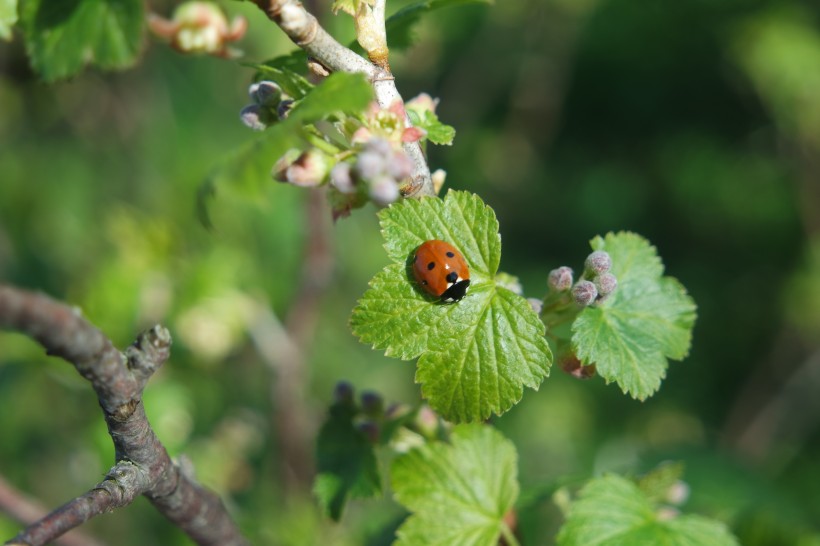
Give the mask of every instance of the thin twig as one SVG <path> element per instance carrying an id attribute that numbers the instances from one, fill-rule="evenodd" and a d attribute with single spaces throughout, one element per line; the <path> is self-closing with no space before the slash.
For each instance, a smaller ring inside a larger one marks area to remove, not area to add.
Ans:
<path id="1" fill-rule="evenodd" d="M 46 516 L 48 512 L 42 504 L 19 491 L 0 475 L 0 510 L 17 521 L 25 525 L 29 525 Z M 59 546 L 103 546 L 101 543 L 79 530 L 74 529 L 53 541 Z"/>
<path id="2" fill-rule="evenodd" d="M 17 330 L 39 341 L 49 354 L 58 355 L 70 362 L 94 387 L 114 444 L 117 463 L 100 484 L 24 529 L 10 544 L 40 545 L 50 541 L 93 517 L 130 503 L 139 495 L 145 495 L 157 509 L 197 543 L 203 545 L 242 545 L 246 543 L 217 496 L 204 488 L 172 461 L 147 420 L 141 400 L 143 388 L 150 377 L 169 357 L 171 339 L 168 330 L 158 326 L 140 334 L 134 344 L 121 354 L 103 334 L 80 315 L 79 311 L 45 296 L 0 284 L 0 328 Z"/>

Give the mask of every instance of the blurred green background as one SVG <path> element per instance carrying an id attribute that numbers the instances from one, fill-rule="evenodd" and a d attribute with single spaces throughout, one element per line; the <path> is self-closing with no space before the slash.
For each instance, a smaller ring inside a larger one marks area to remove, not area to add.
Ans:
<path id="1" fill-rule="evenodd" d="M 745 546 L 820 544 L 820 243 L 820 3 L 805 1 L 744 0 L 665 2 L 645 0 L 518 0 L 440 11 L 417 27 L 418 45 L 390 62 L 405 99 L 423 91 L 440 98 L 439 117 L 459 130 L 454 146 L 430 150 L 431 167 L 448 171 L 447 187 L 474 191 L 495 209 L 501 224 L 504 270 L 521 277 L 527 297 L 542 297 L 548 270 L 564 264 L 579 269 L 593 235 L 625 229 L 639 232 L 657 246 L 670 274 L 682 280 L 700 306 L 692 352 L 683 363 L 672 363 L 660 393 L 640 404 L 598 379 L 580 382 L 554 370 L 551 378 L 495 424 L 518 445 L 526 503 L 519 515 L 526 544 L 551 544 L 561 515 L 548 498 L 558 479 L 581 479 L 608 469 L 636 475 L 664 460 L 684 460 L 692 496 L 683 508 L 727 521 Z M 86 316 L 123 348 L 143 329 L 161 321 L 174 334 L 173 356 L 144 393 L 149 418 L 172 455 L 189 455 L 203 483 L 223 493 L 244 531 L 258 545 L 389 544 L 403 511 L 388 500 L 353 502 L 339 525 L 324 520 L 308 495 L 289 485 L 275 411 L 306 418 L 299 430 L 312 436 L 338 379 L 382 393 L 388 401 L 419 402 L 412 363 L 394 361 L 357 343 L 347 328 L 347 316 L 372 275 L 387 263 L 372 206 L 335 225 L 309 229 L 328 217 L 305 192 L 260 178 L 220 188 L 210 203 L 213 227 L 206 230 L 195 215 L 198 191 L 218 161 L 256 137 L 237 120 L 252 72 L 231 61 L 184 57 L 148 38 L 142 61 L 132 70 L 110 75 L 91 69 L 68 82 L 45 86 L 29 71 L 19 36 L 0 50 L 0 280 L 48 293 L 80 307 Z M 96 484 L 113 463 L 113 450 L 90 387 L 72 368 L 20 335 L 1 332 L 0 345 L 0 476 L 52 507 Z M 132 506 L 92 521 L 83 529 L 106 543 L 124 545 L 190 543 L 141 499 Z M 271 358 L 252 338 L 271 341 L 295 323 L 301 337 L 304 391 L 293 407 L 277 408 L 270 399 L 277 386 Z M 228 13 L 247 15 L 252 29 L 241 45 L 250 61 L 287 53 L 291 46 L 253 5 L 226 1 Z M 328 25 L 344 41 L 353 37 L 350 19 L 329 16 L 327 2 L 319 4 Z M 16 535 L 18 525 L 0 515 L 0 537 Z M 172 6 L 157 2 L 153 9 L 167 14 Z"/>

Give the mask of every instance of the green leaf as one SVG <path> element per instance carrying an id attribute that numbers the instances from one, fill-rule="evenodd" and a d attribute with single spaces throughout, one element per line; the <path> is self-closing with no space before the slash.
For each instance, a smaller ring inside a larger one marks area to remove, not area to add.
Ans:
<path id="1" fill-rule="evenodd" d="M 433 408 L 446 419 L 457 422 L 479 421 L 508 410 L 522 397 L 524 386 L 536 389 L 548 374 L 552 356 L 544 335 L 544 326 L 524 298 L 496 284 L 494 279 L 500 260 L 500 239 L 497 220 L 492 210 L 472 193 L 450 191 L 444 199 L 405 200 L 379 212 L 388 255 L 395 262 L 376 275 L 354 311 L 351 320 L 353 331 L 363 341 L 388 354 L 406 360 L 419 357 L 416 381 L 422 384 L 422 392 Z M 470 268 L 471 285 L 468 294 L 458 303 L 442 304 L 423 292 L 416 283 L 408 267 L 414 251 L 423 241 L 437 239 L 450 242 L 459 248 Z"/>
<path id="2" fill-rule="evenodd" d="M 378 495 L 381 491 L 381 486 L 374 446 L 361 431 L 356 428 L 353 421 L 356 411 L 355 407 L 347 407 L 342 403 L 331 405 L 329 417 L 320 430 L 317 441 L 317 475 L 313 490 L 321 505 L 334 520 L 339 520 L 344 506 L 348 498 L 362 498 Z"/>
<path id="3" fill-rule="evenodd" d="M 28 0 L 21 5 L 21 21 L 25 33 L 27 49 L 33 66 L 47 82 L 76 74 L 88 63 L 93 63 L 103 68 L 112 69 L 124 68 L 134 63 L 139 52 L 144 21 L 143 0 L 67 0 L 58 2 L 46 0 Z"/>
<path id="4" fill-rule="evenodd" d="M 0 0 L 0 38 L 7 41 L 12 39 L 12 27 L 18 21 L 17 8 L 17 0 Z"/>
<path id="5" fill-rule="evenodd" d="M 406 6 L 386 19 L 386 31 L 388 39 L 388 47 L 396 49 L 403 49 L 409 47 L 413 42 L 412 29 L 420 20 L 423 15 L 443 8 L 474 4 L 492 4 L 494 0 L 422 0 L 422 1 Z"/>
<path id="6" fill-rule="evenodd" d="M 514 445 L 493 428 L 485 425 L 476 424 L 456 427 L 453 431 L 450 444 L 435 442 L 413 450 L 395 460 L 391 470 L 392 483 L 395 499 L 413 513 L 397 531 L 397 546 L 496 546 L 502 534 L 509 535 L 510 531 L 503 518 L 513 506 L 519 491 L 517 479 L 517 454 Z"/>
<path id="7" fill-rule="evenodd" d="M 598 372 L 607 382 L 616 381 L 623 391 L 638 399 L 643 400 L 658 390 L 668 365 L 667 358 L 680 360 L 688 354 L 696 312 L 695 303 L 676 279 L 662 276 L 663 266 L 654 248 L 644 239 L 636 234 L 623 232 L 618 234 L 608 234 L 605 239 L 598 237 L 591 242 L 593 250 L 604 250 L 610 254 L 613 264 L 612 271 L 618 279 L 618 288 L 610 298 L 600 305 L 587 308 L 579 314 L 572 327 L 572 343 L 578 358 L 586 365 L 595 364 Z"/>
<path id="8" fill-rule="evenodd" d="M 374 99 L 373 90 L 364 75 L 341 72 L 335 72 L 329 76 L 298 103 L 288 115 L 288 121 L 295 123 L 311 123 L 339 112 L 360 114 Z"/>
<path id="9" fill-rule="evenodd" d="M 612 474 L 590 481 L 582 490 L 578 500 L 571 505 L 566 522 L 559 533 L 557 542 L 559 546 L 622 546 L 644 544 L 671 546 L 738 546 L 737 541 L 722 523 L 695 515 L 678 516 L 668 511 L 659 511 L 635 484 L 624 478 Z"/>
<path id="10" fill-rule="evenodd" d="M 684 470 L 684 465 L 680 462 L 668 462 L 660 465 L 639 479 L 637 484 L 640 489 L 649 500 L 653 502 L 661 502 L 665 500 L 673 486 L 681 480 Z"/>
<path id="11" fill-rule="evenodd" d="M 435 113 L 427 110 L 421 112 L 408 108 L 407 113 L 413 125 L 423 129 L 427 132 L 426 138 L 434 144 L 441 145 L 452 145 L 456 133 L 455 129 L 451 126 L 441 123 Z"/>

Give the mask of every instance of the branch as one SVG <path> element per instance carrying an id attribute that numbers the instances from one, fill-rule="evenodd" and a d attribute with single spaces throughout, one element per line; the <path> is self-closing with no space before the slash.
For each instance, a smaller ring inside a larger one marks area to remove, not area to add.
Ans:
<path id="1" fill-rule="evenodd" d="M 382 108 L 387 108 L 397 99 L 403 102 L 389 68 L 377 66 L 357 54 L 337 41 L 324 30 L 313 15 L 307 12 L 298 0 L 252 0 L 256 5 L 291 38 L 293 42 L 329 70 L 365 74 L 373 86 L 377 101 Z M 418 142 L 403 143 L 404 150 L 410 158 L 414 166 L 409 187 L 404 193 L 404 197 L 436 196 L 429 168 L 421 146 Z M 377 5 L 377 12 L 384 18 L 384 3 Z"/>
<path id="2" fill-rule="evenodd" d="M 171 337 L 167 329 L 157 326 L 139 335 L 134 344 L 121 354 L 101 332 L 80 316 L 79 311 L 42 295 L 0 285 L 0 328 L 17 330 L 39 341 L 49 354 L 61 356 L 72 364 L 92 385 L 97 395 L 114 444 L 117 463 L 100 484 L 29 526 L 7 544 L 41 545 L 48 542 L 93 517 L 131 503 L 138 495 L 145 495 L 161 513 L 201 545 L 242 545 L 246 544 L 218 497 L 200 486 L 190 475 L 173 462 L 148 423 L 141 400 L 144 387 L 149 378 L 170 356 Z"/>

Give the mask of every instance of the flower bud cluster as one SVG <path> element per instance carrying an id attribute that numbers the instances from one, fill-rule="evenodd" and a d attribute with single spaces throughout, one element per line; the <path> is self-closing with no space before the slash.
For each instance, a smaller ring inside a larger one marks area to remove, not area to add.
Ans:
<path id="1" fill-rule="evenodd" d="M 227 46 L 231 43 L 237 41 L 243 37 L 247 29 L 247 20 L 241 16 L 234 18 L 230 25 L 221 8 L 213 2 L 197 1 L 189 1 L 181 4 L 176 8 L 170 20 L 152 13 L 148 18 L 148 26 L 154 34 L 169 41 L 172 47 L 181 53 L 192 54 L 205 54 L 227 58 L 237 57 L 242 53 Z"/>
<path id="2" fill-rule="evenodd" d="M 248 127 L 254 130 L 261 131 L 280 120 L 285 118 L 294 101 L 289 98 L 275 82 L 264 80 L 250 85 L 248 91 L 252 103 L 245 106 L 240 112 L 240 120 Z"/>

